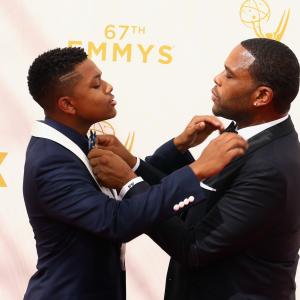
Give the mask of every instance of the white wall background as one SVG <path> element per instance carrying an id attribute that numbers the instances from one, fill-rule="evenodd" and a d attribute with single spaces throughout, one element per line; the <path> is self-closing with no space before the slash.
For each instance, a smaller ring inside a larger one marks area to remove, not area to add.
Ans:
<path id="1" fill-rule="evenodd" d="M 0 153 L 8 153 L 0 166 L 0 172 L 8 187 L 0 187 L 0 300 L 22 299 L 29 278 L 35 270 L 36 258 L 35 245 L 32 232 L 28 221 L 22 196 L 22 172 L 26 146 L 30 136 L 30 130 L 32 122 L 43 117 L 43 113 L 31 98 L 27 89 L 26 77 L 29 66 L 37 55 L 51 48 L 67 46 L 70 40 L 79 40 L 88 52 L 88 40 L 98 46 L 104 42 L 107 48 L 107 57 L 103 61 L 100 55 L 91 57 L 103 72 L 103 77 L 114 86 L 114 93 L 118 102 L 118 116 L 111 122 L 121 140 L 125 141 L 128 134 L 134 131 L 136 136 L 133 152 L 142 157 L 150 153 L 163 142 L 180 132 L 194 114 L 209 114 L 211 110 L 210 91 L 213 85 L 213 78 L 223 67 L 224 60 L 232 48 L 243 39 L 255 37 L 254 31 L 243 24 L 240 19 L 240 8 L 242 4 L 250 6 L 258 5 L 263 11 L 269 5 L 271 15 L 269 21 L 261 20 L 264 33 L 274 32 L 285 9 L 291 8 L 291 14 L 282 41 L 291 47 L 300 59 L 300 44 L 298 36 L 300 15 L 300 2 L 296 0 L 276 1 L 246 1 L 241 0 L 213 1 L 192 0 L 186 1 L 172 0 L 130 0 L 126 1 L 118 0 L 103 1 L 89 0 L 0 0 Z M 127 254 L 127 283 L 129 300 L 155 300 L 162 299 L 168 258 L 149 238 L 142 236 L 129 243 Z M 128 43 L 132 48 L 130 60 L 118 56 L 117 61 L 113 61 L 113 43 L 124 48 Z M 299 105 L 299 96 L 293 105 L 291 114 L 298 130 L 300 130 Z M 173 61 L 166 64 L 159 63 L 159 59 L 166 60 L 159 52 L 161 46 L 166 46 Z M 109 23 L 116 26 L 116 37 L 112 40 L 105 37 L 104 30 Z M 146 62 L 142 63 L 142 56 L 137 44 L 146 48 L 153 45 Z M 123 31 L 118 25 L 126 25 L 130 28 L 122 40 L 118 39 Z M 262 16 L 248 7 L 247 15 Z M 144 28 L 144 33 L 139 33 L 132 28 Z M 192 151 L 197 157 L 200 147 Z"/>

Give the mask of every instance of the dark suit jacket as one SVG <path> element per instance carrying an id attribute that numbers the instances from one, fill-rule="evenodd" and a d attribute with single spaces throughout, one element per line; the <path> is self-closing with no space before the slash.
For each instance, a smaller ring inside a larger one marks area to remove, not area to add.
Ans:
<path id="1" fill-rule="evenodd" d="M 38 257 L 37 271 L 30 280 L 24 299 L 29 300 L 90 300 L 94 299 L 115 300 L 125 299 L 125 275 L 120 266 L 120 244 L 132 239 L 174 213 L 173 205 L 193 194 L 197 200 L 203 198 L 203 193 L 199 187 L 199 182 L 188 166 L 168 177 L 159 185 L 154 186 L 149 189 L 145 182 L 138 184 L 126 194 L 127 198 L 122 201 L 115 201 L 102 194 L 85 166 L 77 156 L 59 144 L 47 139 L 33 137 L 28 145 L 24 174 L 24 197 L 28 214 L 34 232 Z M 88 145 L 87 139 L 71 129 L 49 119 L 45 122 L 66 135 L 86 153 Z M 148 192 L 142 192 L 146 187 Z"/>
<path id="2" fill-rule="evenodd" d="M 244 156 L 233 161 L 218 175 L 207 180 L 206 184 L 218 190 L 216 192 L 207 191 L 207 200 L 189 208 L 188 212 L 180 217 L 174 217 L 158 226 L 151 234 L 152 239 L 162 247 L 171 257 L 166 281 L 165 300 L 172 300 L 281 300 L 295 300 L 295 275 L 298 259 L 300 236 L 300 149 L 297 135 L 290 118 L 258 134 L 249 140 L 249 148 Z M 147 162 L 165 172 L 173 171 L 172 159 L 180 166 L 193 160 L 187 153 L 184 158 L 176 150 L 171 141 L 157 150 Z"/>

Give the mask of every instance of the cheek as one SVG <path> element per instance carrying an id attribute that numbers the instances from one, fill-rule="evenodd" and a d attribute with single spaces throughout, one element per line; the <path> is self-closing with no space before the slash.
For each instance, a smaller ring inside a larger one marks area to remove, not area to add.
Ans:
<path id="1" fill-rule="evenodd" d="M 88 102 L 91 107 L 98 108 L 102 106 L 106 105 L 106 102 L 102 94 L 96 91 L 90 93 L 88 98 Z"/>
<path id="2" fill-rule="evenodd" d="M 232 84 L 234 83 L 230 84 L 229 84 L 225 87 L 223 89 L 220 94 L 221 98 L 226 101 L 236 99 L 242 98 L 245 93 L 245 91 L 240 85 L 236 84 Z"/>

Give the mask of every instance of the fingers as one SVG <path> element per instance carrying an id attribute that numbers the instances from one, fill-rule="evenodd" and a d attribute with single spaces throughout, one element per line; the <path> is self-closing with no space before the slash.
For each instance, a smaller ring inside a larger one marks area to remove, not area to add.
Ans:
<path id="1" fill-rule="evenodd" d="M 101 165 L 97 164 L 99 165 L 93 166 L 93 171 L 94 175 L 96 175 L 100 180 L 101 176 Z"/>
<path id="2" fill-rule="evenodd" d="M 246 151 L 246 149 L 242 148 L 234 148 L 228 151 L 227 152 L 227 158 L 229 162 L 233 160 L 233 159 L 238 157 L 244 155 Z"/>
<path id="3" fill-rule="evenodd" d="M 235 158 L 242 155 L 247 151 L 248 145 L 246 141 L 240 136 L 234 133 L 225 133 L 210 142 L 208 146 L 203 150 L 199 158 L 192 164 L 190 166 L 196 175 L 201 180 L 217 174 L 218 173 Z"/>
<path id="4" fill-rule="evenodd" d="M 96 138 L 96 145 L 106 146 L 112 143 L 116 138 L 115 136 L 111 135 L 104 134 L 102 135 L 97 135 Z"/>
<path id="5" fill-rule="evenodd" d="M 248 143 L 240 136 L 234 133 L 225 133 L 220 136 L 211 142 L 216 144 L 212 146 L 214 146 L 221 153 L 226 161 L 226 165 L 228 163 L 236 157 L 244 155 L 248 147 Z"/>
<path id="6" fill-rule="evenodd" d="M 93 148 L 88 154 L 88 158 L 89 160 L 93 158 L 97 158 L 105 156 L 109 155 L 107 156 L 109 156 L 113 155 L 113 151 L 112 153 L 111 151 L 97 148 Z"/>
<path id="7" fill-rule="evenodd" d="M 228 151 L 235 148 L 240 148 L 244 150 L 245 150 L 248 148 L 248 144 L 242 137 L 235 133 L 229 133 L 226 132 L 221 135 L 214 140 L 212 141 L 216 141 L 219 145 L 220 147 L 224 145 L 225 149 L 223 149 Z"/>
<path id="8" fill-rule="evenodd" d="M 96 148 L 97 149 L 109 151 L 110 150 L 107 150 L 112 148 L 108 145 L 105 145 L 101 144 L 103 145 L 97 145 L 95 146 Z"/>
<path id="9" fill-rule="evenodd" d="M 98 182 L 106 187 L 115 188 L 119 190 L 129 181 L 136 176 L 128 164 L 119 156 L 110 151 L 101 149 L 94 148 L 96 149 L 91 150 L 88 156 L 89 162 L 96 177 Z"/>
<path id="10" fill-rule="evenodd" d="M 213 116 L 206 115 L 204 116 L 194 116 L 191 122 L 191 124 L 192 124 L 196 125 L 201 124 L 200 126 L 203 126 L 204 123 L 204 128 L 206 124 L 209 125 L 213 126 L 213 128 L 221 130 L 224 130 L 224 126 L 223 124 L 217 117 Z"/>
<path id="11" fill-rule="evenodd" d="M 201 122 L 196 122 L 190 125 L 191 129 L 192 127 L 193 132 L 200 131 L 202 131 L 206 126 L 205 122 L 199 121 Z"/>
<path id="12" fill-rule="evenodd" d="M 206 136 L 204 139 L 214 131 L 217 130 L 220 132 L 224 130 L 224 126 L 222 122 L 217 118 L 214 116 L 195 116 L 189 124 L 186 129 L 186 134 L 190 135 L 188 136 L 192 136 L 195 134 L 206 134 Z"/>

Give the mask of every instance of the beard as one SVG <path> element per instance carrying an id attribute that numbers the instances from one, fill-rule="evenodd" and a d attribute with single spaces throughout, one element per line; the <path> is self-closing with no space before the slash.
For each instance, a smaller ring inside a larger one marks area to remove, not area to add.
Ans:
<path id="1" fill-rule="evenodd" d="M 228 107 L 217 105 L 215 102 L 212 108 L 212 112 L 215 116 L 224 118 L 226 119 L 235 121 L 238 124 L 248 124 L 252 118 L 251 115 L 252 115 L 250 110 L 249 112 L 249 108 L 240 106 L 232 106 Z"/>
<path id="2" fill-rule="evenodd" d="M 233 117 L 235 115 L 233 111 L 229 109 L 227 109 L 223 107 L 217 106 L 219 105 L 214 104 L 212 108 L 212 112 L 215 116 L 224 118 L 232 120 L 234 120 Z"/>

